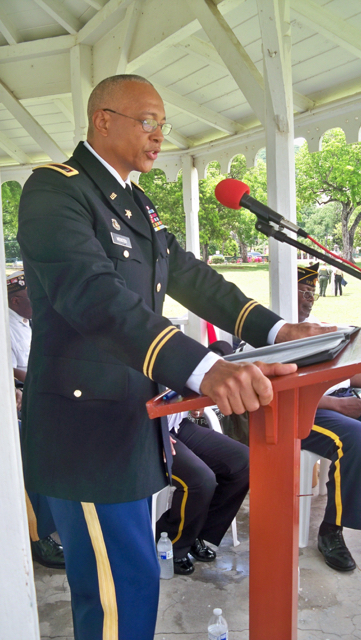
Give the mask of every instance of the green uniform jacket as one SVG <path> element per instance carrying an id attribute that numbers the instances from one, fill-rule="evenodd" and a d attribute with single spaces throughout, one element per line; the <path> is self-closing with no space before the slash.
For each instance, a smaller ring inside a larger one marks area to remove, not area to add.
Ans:
<path id="1" fill-rule="evenodd" d="M 257 347 L 265 344 L 268 333 L 279 317 L 244 295 L 209 267 L 181 248 L 174 237 L 158 224 L 153 205 L 140 188 L 134 188 L 134 200 L 98 160 L 80 142 L 67 166 L 53 165 L 36 169 L 25 185 L 20 205 L 18 237 L 22 252 L 28 289 L 33 308 L 33 337 L 23 401 L 23 455 L 27 489 L 59 498 L 93 502 L 123 502 L 144 498 L 159 490 L 166 482 L 160 421 L 147 418 L 145 402 L 158 392 L 158 382 L 181 393 L 188 378 L 209 350 L 176 329 L 161 313 L 166 293 L 205 319 Z"/>

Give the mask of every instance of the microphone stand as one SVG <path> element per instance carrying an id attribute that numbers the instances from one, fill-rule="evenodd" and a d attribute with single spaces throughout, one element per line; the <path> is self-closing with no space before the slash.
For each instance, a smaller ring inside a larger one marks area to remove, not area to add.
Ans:
<path id="1" fill-rule="evenodd" d="M 256 229 L 268 237 L 272 237 L 281 242 L 284 242 L 305 252 L 317 258 L 321 261 L 325 262 L 337 268 L 339 268 L 344 272 L 361 280 L 361 273 L 348 265 L 334 259 L 327 254 L 324 254 L 315 249 L 304 244 L 290 237 L 281 231 L 276 229 L 271 225 L 262 220 L 258 219 L 255 225 Z"/>

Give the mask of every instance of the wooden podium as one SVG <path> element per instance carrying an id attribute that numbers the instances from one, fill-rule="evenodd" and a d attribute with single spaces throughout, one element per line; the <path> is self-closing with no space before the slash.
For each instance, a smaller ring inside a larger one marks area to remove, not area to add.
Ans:
<path id="1" fill-rule="evenodd" d="M 297 640 L 298 576 L 298 537 L 300 440 L 308 435 L 312 427 L 318 402 L 328 388 L 361 372 L 361 336 L 359 331 L 340 354 L 332 361 L 302 368 L 293 374 L 272 379 L 274 394 L 273 403 L 250 414 L 250 533 L 249 640 Z M 168 402 L 176 404 L 179 411 L 197 409 L 214 404 L 209 398 L 195 395 L 179 404 L 177 399 Z M 146 404 L 150 418 L 171 413 L 159 396 Z"/>
<path id="2" fill-rule="evenodd" d="M 326 390 L 333 385 L 361 372 L 361 336 L 359 332 L 337 358 L 333 361 L 302 368 L 297 373 L 273 379 L 274 399 L 270 405 L 250 414 L 250 582 L 249 593 L 250 603 L 249 640 L 297 640 L 298 572 L 299 467 L 300 463 L 300 439 L 307 437 L 312 427 L 318 402 Z"/>

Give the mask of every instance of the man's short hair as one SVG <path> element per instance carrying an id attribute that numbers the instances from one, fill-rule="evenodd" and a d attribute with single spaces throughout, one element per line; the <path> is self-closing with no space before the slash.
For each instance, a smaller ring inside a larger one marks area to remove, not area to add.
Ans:
<path id="1" fill-rule="evenodd" d="M 89 97 L 87 110 L 88 120 L 88 133 L 93 133 L 93 125 L 92 118 L 95 111 L 99 109 L 108 107 L 108 100 L 111 105 L 115 89 L 116 90 L 121 90 L 123 84 L 127 82 L 133 82 L 144 83 L 153 86 L 146 78 L 135 74 L 119 74 L 106 78 L 100 82 L 98 84 L 93 90 Z"/>

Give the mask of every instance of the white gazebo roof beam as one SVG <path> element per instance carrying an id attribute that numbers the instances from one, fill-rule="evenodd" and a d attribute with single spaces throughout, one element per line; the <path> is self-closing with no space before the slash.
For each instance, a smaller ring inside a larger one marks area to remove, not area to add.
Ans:
<path id="1" fill-rule="evenodd" d="M 64 35 L 55 37 L 42 39 L 29 42 L 22 42 L 14 46 L 7 45 L 3 46 L 0 46 L 0 63 L 12 62 L 61 53 L 67 51 L 76 44 L 76 38 L 72 35 Z"/>
<path id="2" fill-rule="evenodd" d="M 121 22 L 117 31 L 114 53 L 109 62 L 109 67 L 104 72 L 104 77 L 126 73 L 130 49 L 133 38 L 136 31 L 142 5 L 143 5 L 144 0 L 135 0 L 126 10 L 125 16 Z"/>
<path id="3" fill-rule="evenodd" d="M 264 97 L 263 78 L 246 52 L 214 3 L 210 0 L 187 0 L 188 8 L 196 17 L 225 64 L 227 68 L 250 105 L 259 120 L 264 124 Z"/>
<path id="4" fill-rule="evenodd" d="M 326 8 L 322 7 L 311 0 L 291 0 L 291 9 L 299 15 L 301 21 L 315 31 L 321 34 L 330 41 L 347 50 L 357 57 L 361 57 L 361 30 L 330 11 Z"/>
<path id="5" fill-rule="evenodd" d="M 7 137 L 4 133 L 0 131 L 0 148 L 2 149 L 11 157 L 17 162 L 21 164 L 31 164 L 31 158 L 24 152 L 19 148 L 17 144 Z"/>
<path id="6" fill-rule="evenodd" d="M 176 47 L 183 50 L 188 53 L 192 53 L 195 56 L 213 66 L 223 70 L 227 67 L 213 46 L 195 36 L 193 36 L 175 45 Z M 312 109 L 316 104 L 309 98 L 293 90 L 293 100 L 296 110 L 305 111 Z M 263 77 L 261 85 L 263 88 Z"/>
<path id="7" fill-rule="evenodd" d="M 167 135 L 167 136 L 166 140 L 173 143 L 174 144 L 180 149 L 188 149 L 192 147 L 193 145 L 192 141 L 188 138 L 179 133 L 173 129 L 172 129 L 171 133 Z"/>
<path id="8" fill-rule="evenodd" d="M 17 44 L 21 42 L 21 38 L 17 30 L 5 14 L 0 9 L 0 31 L 8 43 L 9 45 L 13 45 Z"/>
<path id="9" fill-rule="evenodd" d="M 160 4 L 157 16 L 157 30 L 149 29 L 149 25 L 153 15 L 156 10 L 156 4 L 154 3 L 150 6 L 150 2 L 145 4 L 140 27 L 135 37 L 128 64 L 127 72 L 134 73 L 144 64 L 149 63 L 149 60 L 158 56 L 165 51 L 171 46 L 180 42 L 192 35 L 199 30 L 199 22 L 194 18 L 193 13 L 189 11 L 188 5 L 184 1 L 174 0 L 167 0 L 167 12 L 164 11 L 164 7 Z M 224 14 L 239 6 L 238 0 L 223 0 L 217 4 L 219 11 Z"/>
<path id="10" fill-rule="evenodd" d="M 215 128 L 229 134 L 235 134 L 244 131 L 244 127 L 238 123 L 221 115 L 214 111 L 204 106 L 200 105 L 196 102 L 156 83 L 153 83 L 156 89 L 166 103 L 171 104 L 182 111 L 190 114 L 199 120 L 205 122 Z"/>
<path id="11" fill-rule="evenodd" d="M 60 25 L 67 31 L 71 34 L 75 34 L 80 30 L 81 24 L 76 17 L 61 4 L 55 0 L 34 0 L 35 3 L 40 7 L 49 15 Z"/>
<path id="12" fill-rule="evenodd" d="M 74 114 L 72 110 L 67 107 L 67 106 L 61 98 L 54 98 L 54 103 L 57 107 L 65 116 L 74 127 L 75 123 Z"/>
<path id="13" fill-rule="evenodd" d="M 62 162 L 66 159 L 66 155 L 50 136 L 38 123 L 16 98 L 11 91 L 7 88 L 5 84 L 0 81 L 0 100 L 6 108 L 11 114 L 27 132 L 37 143 L 44 152 L 55 162 Z"/>
<path id="14" fill-rule="evenodd" d="M 84 2 L 97 10 L 101 10 L 103 7 L 106 0 L 84 0 Z"/>
<path id="15" fill-rule="evenodd" d="M 77 42 L 90 45 L 94 45 L 97 42 L 105 35 L 109 33 L 124 17 L 126 9 L 132 4 L 133 0 L 109 0 L 98 12 L 95 16 L 88 21 L 80 30 L 77 36 Z"/>

